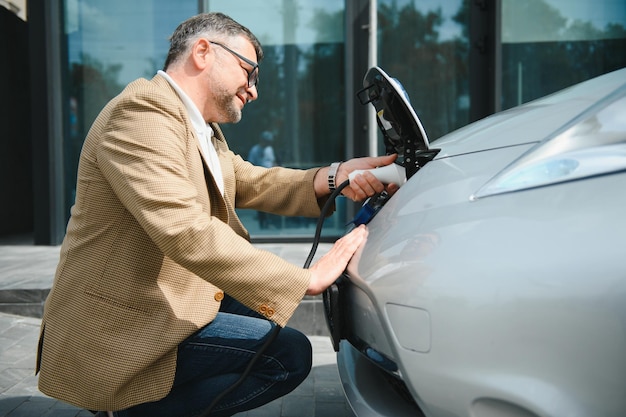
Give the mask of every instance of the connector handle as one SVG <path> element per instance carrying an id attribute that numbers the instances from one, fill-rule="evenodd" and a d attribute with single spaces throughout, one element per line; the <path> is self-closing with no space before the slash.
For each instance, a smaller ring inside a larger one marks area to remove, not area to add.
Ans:
<path id="1" fill-rule="evenodd" d="M 361 174 L 367 171 L 371 172 L 377 178 L 382 182 L 386 184 L 394 183 L 401 187 L 406 181 L 406 175 L 405 168 L 395 163 L 385 166 L 367 170 L 355 170 L 350 173 L 348 177 L 351 182 L 357 174 Z"/>

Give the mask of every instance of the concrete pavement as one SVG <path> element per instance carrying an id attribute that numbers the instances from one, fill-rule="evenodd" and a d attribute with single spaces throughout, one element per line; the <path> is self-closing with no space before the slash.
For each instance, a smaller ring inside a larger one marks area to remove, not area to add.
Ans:
<path id="1" fill-rule="evenodd" d="M 37 378 L 34 374 L 35 356 L 43 302 L 51 286 L 59 253 L 59 247 L 34 246 L 27 244 L 4 244 L 0 240 L 0 417 L 89 417 L 92 413 L 60 402 L 43 395 L 37 388 Z M 336 357 L 328 337 L 323 317 L 320 297 L 312 297 L 304 300 L 289 324 L 308 335 L 313 345 L 313 369 L 308 378 L 292 393 L 258 409 L 236 415 L 242 417 L 353 417 L 352 413 L 344 398 L 336 366 Z M 273 252 L 297 265 L 303 265 L 310 249 L 310 244 L 292 243 L 288 244 L 256 244 L 260 247 Z M 328 250 L 330 244 L 320 244 L 316 258 Z"/>

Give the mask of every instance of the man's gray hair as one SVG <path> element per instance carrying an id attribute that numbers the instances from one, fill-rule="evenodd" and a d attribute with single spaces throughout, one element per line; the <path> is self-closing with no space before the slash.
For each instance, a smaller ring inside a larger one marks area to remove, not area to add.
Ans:
<path id="1" fill-rule="evenodd" d="M 179 60 L 199 37 L 203 37 L 215 41 L 221 41 L 226 37 L 242 36 L 248 39 L 254 47 L 257 57 L 257 63 L 260 63 L 263 58 L 263 51 L 259 41 L 251 31 L 228 16 L 224 14 L 215 12 L 216 13 L 205 13 L 194 16 L 181 23 L 170 37 L 170 48 L 164 66 L 164 71 L 173 63 Z"/>

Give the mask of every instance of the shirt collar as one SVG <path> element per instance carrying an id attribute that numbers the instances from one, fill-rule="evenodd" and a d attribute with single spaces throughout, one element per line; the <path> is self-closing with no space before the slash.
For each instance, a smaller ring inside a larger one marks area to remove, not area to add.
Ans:
<path id="1" fill-rule="evenodd" d="M 187 110 L 193 126 L 197 132 L 202 132 L 207 128 L 209 131 L 209 137 L 213 136 L 213 130 L 209 124 L 205 121 L 196 105 L 183 90 L 165 71 L 159 70 L 157 73 L 166 79 L 178 94 Z"/>

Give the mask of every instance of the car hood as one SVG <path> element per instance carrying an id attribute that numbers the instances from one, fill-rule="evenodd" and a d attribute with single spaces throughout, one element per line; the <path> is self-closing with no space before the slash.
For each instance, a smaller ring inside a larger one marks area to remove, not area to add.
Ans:
<path id="1" fill-rule="evenodd" d="M 626 70 L 622 69 L 611 73 L 604 76 L 602 82 L 597 79 L 593 79 L 515 108 L 495 114 L 451 133 L 431 142 L 431 148 L 437 148 L 441 149 L 435 160 L 464 154 L 539 142 L 551 135 L 595 103 L 623 84 L 626 76 Z"/>
<path id="2" fill-rule="evenodd" d="M 355 282 L 364 281 L 371 285 L 381 277 L 389 274 L 389 268 L 399 267 L 415 257 L 409 248 L 415 237 L 424 235 L 424 230 L 433 231 L 458 227 L 478 222 L 485 213 L 476 207 L 484 207 L 478 200 L 502 191 L 479 193 L 482 189 L 501 173 L 525 155 L 537 148 L 539 143 L 571 128 L 572 121 L 581 121 L 579 116 L 587 114 L 581 120 L 594 122 L 595 107 L 610 100 L 616 91 L 623 95 L 623 86 L 626 82 L 626 68 L 519 107 L 496 114 L 431 142 L 431 149 L 441 149 L 436 157 L 413 175 L 376 215 L 368 225 L 370 232 L 367 244 L 355 256 L 348 266 L 348 272 Z M 500 212 L 496 211 L 486 216 L 497 216 Z M 475 215 L 479 217 L 473 220 L 467 220 Z M 401 261 L 391 261 L 395 257 Z"/>

